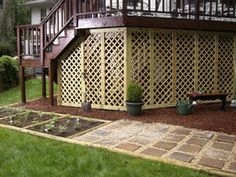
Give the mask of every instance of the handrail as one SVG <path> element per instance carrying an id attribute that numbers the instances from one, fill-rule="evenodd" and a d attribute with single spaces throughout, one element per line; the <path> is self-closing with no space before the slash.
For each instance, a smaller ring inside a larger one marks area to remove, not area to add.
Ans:
<path id="1" fill-rule="evenodd" d="M 50 46 L 53 42 L 54 41 L 59 37 L 59 36 L 66 28 L 71 22 L 73 19 L 73 17 L 71 17 L 67 22 L 55 36 L 50 40 L 46 46 L 44 46 L 44 50 L 45 49 Z"/>
<path id="2" fill-rule="evenodd" d="M 58 9 L 64 2 L 66 0 L 59 0 L 61 1 L 57 2 L 57 4 L 52 8 L 47 16 L 42 20 L 41 24 L 43 24 L 47 22 L 50 18 Z"/>

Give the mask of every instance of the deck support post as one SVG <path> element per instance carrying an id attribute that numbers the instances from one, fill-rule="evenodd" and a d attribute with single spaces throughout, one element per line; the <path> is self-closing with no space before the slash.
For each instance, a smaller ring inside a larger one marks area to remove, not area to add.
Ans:
<path id="1" fill-rule="evenodd" d="M 54 74 L 54 67 L 53 62 L 54 64 L 53 60 L 50 61 L 49 70 L 49 97 L 51 106 L 54 106 L 54 92 L 53 88 Z"/>
<path id="2" fill-rule="evenodd" d="M 20 83 L 21 95 L 21 101 L 22 103 L 26 103 L 26 96 L 25 81 L 25 68 L 21 66 L 20 65 L 19 72 Z"/>
<path id="3" fill-rule="evenodd" d="M 45 68 L 42 68 L 42 98 L 45 99 L 46 99 L 46 73 Z"/>

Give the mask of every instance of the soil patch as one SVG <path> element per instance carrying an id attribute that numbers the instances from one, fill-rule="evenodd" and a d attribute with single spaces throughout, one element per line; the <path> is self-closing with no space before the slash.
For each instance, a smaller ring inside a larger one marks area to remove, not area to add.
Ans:
<path id="1" fill-rule="evenodd" d="M 10 125 L 12 126 L 21 127 L 19 128 L 25 127 L 30 125 L 39 123 L 45 121 L 49 120 L 51 117 L 51 116 L 46 114 L 40 115 L 37 113 L 32 113 L 34 112 L 29 113 L 22 111 L 23 112 L 18 112 L 20 113 L 10 115 L 8 118 L 0 120 L 0 124 Z"/>
<path id="2" fill-rule="evenodd" d="M 97 126 L 103 123 L 104 122 L 87 120 L 76 118 L 61 118 L 63 119 L 51 120 L 51 122 L 35 126 L 28 129 L 40 132 L 63 137 L 67 137 L 77 133 L 79 133 Z"/>
<path id="3" fill-rule="evenodd" d="M 15 114 L 19 111 L 16 110 L 7 108 L 0 108 L 0 118 L 1 118 Z"/>
<path id="4" fill-rule="evenodd" d="M 213 131 L 223 132 L 231 134 L 236 134 L 236 108 L 231 108 L 227 106 L 227 111 L 221 111 L 221 104 L 199 104 L 194 106 L 193 114 L 186 116 L 181 116 L 176 113 L 176 108 L 161 108 L 149 110 L 144 110 L 140 117 L 132 117 L 128 115 L 126 111 L 113 111 L 93 109 L 91 112 L 84 112 L 81 108 L 58 106 L 50 106 L 49 100 L 40 99 L 30 102 L 29 102 L 24 105 L 16 105 L 19 106 L 24 106 L 29 109 L 36 110 L 40 110 L 48 112 L 54 112 L 66 114 L 77 115 L 113 121 L 114 120 L 124 119 L 140 121 L 148 123 L 157 122 L 183 126 L 189 128 L 194 128 Z"/>

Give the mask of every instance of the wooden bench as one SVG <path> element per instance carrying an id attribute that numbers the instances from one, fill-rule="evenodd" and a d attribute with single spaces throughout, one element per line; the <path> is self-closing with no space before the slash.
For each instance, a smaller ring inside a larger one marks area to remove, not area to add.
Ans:
<path id="1" fill-rule="evenodd" d="M 193 92 L 190 94 L 188 94 L 188 96 L 191 102 L 193 101 L 202 100 L 213 100 L 220 99 L 222 101 L 222 105 L 221 109 L 224 111 L 226 111 L 226 98 L 228 94 L 226 93 L 201 93 Z"/>

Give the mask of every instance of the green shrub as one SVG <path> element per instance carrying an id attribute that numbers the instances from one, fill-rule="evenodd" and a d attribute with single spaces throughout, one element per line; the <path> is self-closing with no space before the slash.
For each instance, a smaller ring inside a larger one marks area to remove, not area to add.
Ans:
<path id="1" fill-rule="evenodd" d="M 15 60 L 8 56 L 4 56 L 0 57 L 0 91 L 2 91 L 15 86 L 17 85 L 19 80 L 18 75 L 18 68 L 16 60 Z"/>
<path id="2" fill-rule="evenodd" d="M 137 103 L 142 102 L 142 94 L 143 92 L 141 86 L 136 83 L 132 82 L 128 85 L 127 94 L 127 101 L 130 102 Z"/>
<path id="3" fill-rule="evenodd" d="M 12 56 L 12 55 L 14 52 L 13 53 L 14 47 L 13 48 L 10 44 L 0 43 L 0 57 L 4 55 L 7 55 Z"/>

